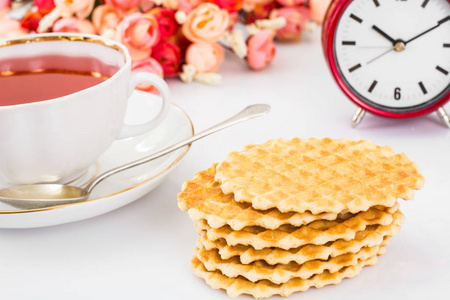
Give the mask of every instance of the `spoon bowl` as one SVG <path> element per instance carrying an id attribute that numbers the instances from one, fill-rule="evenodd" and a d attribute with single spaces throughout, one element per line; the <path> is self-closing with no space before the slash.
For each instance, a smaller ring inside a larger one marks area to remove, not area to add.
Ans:
<path id="1" fill-rule="evenodd" d="M 86 201 L 95 186 L 105 179 L 117 173 L 143 164 L 167 154 L 215 132 L 249 119 L 267 114 L 270 110 L 270 106 L 265 104 L 258 104 L 249 106 L 234 116 L 191 137 L 186 139 L 155 153 L 143 158 L 118 167 L 108 171 L 96 177 L 84 188 L 60 184 L 43 184 L 23 185 L 0 189 L 0 201 L 20 209 L 37 209 L 70 204 Z"/>
<path id="2" fill-rule="evenodd" d="M 20 209 L 34 209 L 50 207 L 52 206 L 69 204 L 86 201 L 89 195 L 87 194 L 86 190 L 78 187 L 60 184 L 36 184 L 32 185 L 25 185 L 6 188 L 0 190 L 0 201 Z"/>

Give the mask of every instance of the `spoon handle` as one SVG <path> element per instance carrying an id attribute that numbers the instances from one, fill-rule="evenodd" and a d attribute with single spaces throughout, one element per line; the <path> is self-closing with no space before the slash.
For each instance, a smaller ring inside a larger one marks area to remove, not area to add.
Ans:
<path id="1" fill-rule="evenodd" d="M 89 194 L 95 186 L 105 179 L 117 173 L 148 162 L 171 152 L 218 131 L 246 120 L 267 114 L 270 110 L 270 106 L 266 104 L 258 104 L 254 105 L 248 106 L 240 112 L 234 116 L 195 135 L 157 152 L 146 157 L 112 169 L 96 177 L 85 189 Z"/>

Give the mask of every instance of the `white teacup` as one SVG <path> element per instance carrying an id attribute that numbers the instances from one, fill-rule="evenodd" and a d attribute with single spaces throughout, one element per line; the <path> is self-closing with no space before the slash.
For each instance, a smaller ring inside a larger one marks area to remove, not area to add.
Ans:
<path id="1" fill-rule="evenodd" d="M 135 136 L 151 130 L 165 118 L 169 105 L 169 90 L 164 80 L 150 73 L 131 74 L 131 58 L 126 48 L 118 43 L 95 35 L 64 34 L 41 34 L 3 41 L 0 41 L 0 185 L 5 186 L 46 182 L 56 182 L 69 177 L 75 177 L 95 162 L 115 140 Z M 162 100 L 161 110 L 156 117 L 146 123 L 137 125 L 127 125 L 123 123 L 128 101 L 136 85 L 141 83 L 151 84 L 159 90 Z M 106 80 L 84 89 L 72 88 L 83 80 L 94 81 L 93 77 L 77 77 L 90 76 Z M 54 97 L 54 92 L 69 92 L 69 94 Z M 49 98 L 28 100 L 36 95 Z M 54 77 L 32 77 L 44 74 Z M 32 87 L 39 84 L 44 86 Z"/>

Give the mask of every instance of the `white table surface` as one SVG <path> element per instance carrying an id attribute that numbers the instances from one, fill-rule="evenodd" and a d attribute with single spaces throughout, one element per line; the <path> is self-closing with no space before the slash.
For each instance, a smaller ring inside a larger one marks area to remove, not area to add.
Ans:
<path id="1" fill-rule="evenodd" d="M 369 139 L 381 145 L 389 145 L 399 152 L 404 152 L 420 166 L 427 183 L 412 202 L 402 201 L 401 208 L 406 216 L 406 222 L 376 266 L 366 268 L 356 278 L 344 280 L 341 284 L 291 295 L 291 299 L 403 299 L 450 299 L 450 216 L 450 130 L 441 125 L 436 114 L 409 120 L 389 120 L 368 114 L 357 129 L 350 128 L 350 120 L 356 108 L 340 91 L 329 73 L 322 55 L 319 30 L 312 34 L 306 34 L 300 44 L 277 44 L 277 55 L 270 68 L 259 72 L 250 71 L 238 58 L 228 54 L 220 72 L 223 76 L 223 84 L 216 88 L 195 83 L 185 85 L 177 80 L 169 80 L 174 102 L 181 106 L 190 116 L 197 131 L 208 127 L 218 121 L 232 115 L 247 105 L 260 102 L 270 104 L 273 108 L 269 115 L 233 127 L 195 143 L 175 171 L 155 190 L 132 204 L 95 218 L 68 224 L 34 229 L 0 229 L 0 299 L 229 299 L 223 291 L 212 289 L 192 273 L 189 263 L 197 237 L 193 223 L 186 213 L 178 210 L 176 197 L 184 181 L 192 178 L 194 173 L 224 159 L 228 152 L 241 149 L 245 143 L 262 143 L 269 139 L 281 137 L 320 137 Z M 239 299 L 252 299 L 246 295 Z"/>

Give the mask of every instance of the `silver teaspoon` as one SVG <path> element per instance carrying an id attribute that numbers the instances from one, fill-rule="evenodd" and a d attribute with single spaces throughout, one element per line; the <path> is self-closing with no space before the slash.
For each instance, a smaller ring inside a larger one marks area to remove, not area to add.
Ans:
<path id="1" fill-rule="evenodd" d="M 141 165 L 171 152 L 218 131 L 233 125 L 249 119 L 267 114 L 270 110 L 270 106 L 265 104 L 257 104 L 249 106 L 234 116 L 214 126 L 164 149 L 141 159 L 129 163 L 110 170 L 96 177 L 84 188 L 60 184 L 43 184 L 23 185 L 0 189 L 0 202 L 6 203 L 17 208 L 24 209 L 36 209 L 49 207 L 57 205 L 62 205 L 86 201 L 94 188 L 101 182 L 107 178 L 119 172 Z"/>

